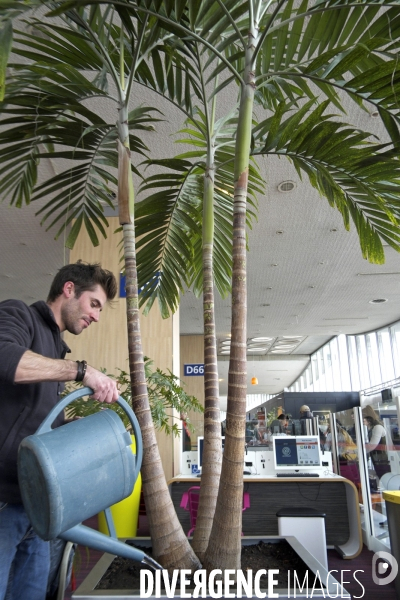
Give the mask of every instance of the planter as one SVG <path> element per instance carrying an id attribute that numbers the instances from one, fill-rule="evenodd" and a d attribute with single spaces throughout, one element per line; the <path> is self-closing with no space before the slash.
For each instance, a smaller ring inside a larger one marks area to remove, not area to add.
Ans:
<path id="1" fill-rule="evenodd" d="M 332 575 L 328 575 L 326 569 L 292 536 L 280 536 L 250 537 L 244 536 L 242 540 L 242 545 L 254 545 L 260 542 L 269 543 L 276 543 L 280 541 L 286 541 L 304 562 L 313 576 L 308 578 L 308 584 L 301 589 L 302 579 L 295 589 L 292 584 L 289 589 L 274 587 L 273 592 L 280 595 L 273 597 L 286 598 L 351 598 L 351 596 Z M 138 599 L 142 597 L 139 589 L 126 590 L 114 589 L 95 589 L 114 559 L 114 555 L 104 554 L 83 582 L 71 597 L 75 600 L 127 600 Z M 143 548 L 152 546 L 150 538 L 137 538 L 131 541 L 136 545 Z M 261 588 L 261 594 L 266 593 L 262 596 L 253 594 L 252 598 L 263 597 L 268 598 L 268 590 Z M 174 598 L 180 598 L 180 590 L 177 588 Z M 167 595 L 164 591 L 158 598 L 166 599 Z M 320 581 L 324 584 L 329 583 L 322 591 Z M 291 572 L 291 584 L 295 576 Z M 185 598 L 189 597 L 187 589 Z M 230 592 L 235 590 L 234 586 Z M 266 564 L 265 569 L 269 569 Z M 155 598 L 154 594 L 150 598 Z"/>
<path id="2" fill-rule="evenodd" d="M 135 538 L 137 534 L 141 489 L 142 485 L 141 474 L 140 472 L 131 495 L 110 507 L 116 533 L 118 538 Z M 110 535 L 108 529 L 104 512 L 98 514 L 98 530 L 106 535 Z M 136 453 L 136 443 L 135 436 L 131 435 L 132 442 L 131 447 L 134 454 Z"/>

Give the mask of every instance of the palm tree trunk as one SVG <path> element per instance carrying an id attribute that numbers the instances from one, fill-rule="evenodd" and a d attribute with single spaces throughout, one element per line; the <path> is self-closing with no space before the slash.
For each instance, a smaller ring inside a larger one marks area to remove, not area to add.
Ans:
<path id="1" fill-rule="evenodd" d="M 251 18 L 248 45 L 246 51 L 246 63 L 244 81 L 242 86 L 235 154 L 235 173 L 233 235 L 233 262 L 231 346 L 228 387 L 228 401 L 225 440 L 220 486 L 213 526 L 203 565 L 209 571 L 216 568 L 223 569 L 240 569 L 243 492 L 243 471 L 245 436 L 247 373 L 246 345 L 247 337 L 246 319 L 247 315 L 246 257 L 246 206 L 252 118 L 255 85 L 253 67 L 253 59 L 258 33 Z"/>
<path id="2" fill-rule="evenodd" d="M 211 148 L 208 153 L 208 160 L 204 180 L 203 217 L 203 305 L 204 327 L 204 360 L 205 370 L 204 379 L 205 391 L 204 440 L 200 497 L 195 531 L 193 538 L 192 547 L 201 561 L 208 545 L 218 494 L 222 459 L 218 377 L 217 355 L 215 325 L 213 270 L 214 209 L 213 197 L 214 193 L 214 154 Z"/>
<path id="3" fill-rule="evenodd" d="M 143 491 L 153 548 L 153 556 L 166 570 L 181 569 L 197 570 L 201 566 L 189 543 L 176 514 L 168 488 L 163 470 L 149 405 L 141 340 L 138 295 L 134 221 L 134 192 L 130 162 L 129 137 L 127 127 L 127 112 L 125 105 L 120 109 L 119 130 L 123 140 L 118 142 L 119 156 L 119 179 L 118 194 L 120 221 L 123 228 L 124 252 L 126 276 L 126 295 L 129 359 L 132 395 L 132 405 L 141 429 L 143 444 L 142 481 Z"/>

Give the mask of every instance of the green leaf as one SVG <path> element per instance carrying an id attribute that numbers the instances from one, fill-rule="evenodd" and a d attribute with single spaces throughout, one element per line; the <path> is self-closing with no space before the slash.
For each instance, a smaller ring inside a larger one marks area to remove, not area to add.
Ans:
<path id="1" fill-rule="evenodd" d="M 8 60 L 12 45 L 12 20 L 7 20 L 0 23 L 0 101 L 3 101 L 5 94 L 5 88 L 6 72 Z"/>

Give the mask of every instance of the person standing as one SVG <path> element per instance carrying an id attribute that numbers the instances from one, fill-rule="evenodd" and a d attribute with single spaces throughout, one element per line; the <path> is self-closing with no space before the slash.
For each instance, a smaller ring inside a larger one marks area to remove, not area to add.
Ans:
<path id="1" fill-rule="evenodd" d="M 18 300 L 6 300 L 0 303 L 0 402 L 1 410 L 0 433 L 0 600 L 45 600 L 50 563 L 49 554 L 49 543 L 42 540 L 34 533 L 22 504 L 17 475 L 17 450 L 22 439 L 34 433 L 55 404 L 59 401 L 66 381 L 79 381 L 93 389 L 93 398 L 100 402 L 111 403 L 119 399 L 116 382 L 83 361 L 69 360 L 64 357 L 70 351 L 60 335 L 65 331 L 77 335 L 99 320 L 101 311 L 107 302 L 113 300 L 117 291 L 117 283 L 114 275 L 97 264 L 86 264 L 80 262 L 62 267 L 53 280 L 46 302 L 40 300 L 29 306 Z M 65 420 L 61 414 L 53 424 L 59 427 Z"/>
<path id="2" fill-rule="evenodd" d="M 301 435 L 307 435 L 307 430 L 306 421 L 313 418 L 313 414 L 310 410 L 309 406 L 307 405 L 302 405 L 299 410 L 300 412 L 300 419 Z"/>
<path id="3" fill-rule="evenodd" d="M 362 410 L 363 420 L 364 424 L 367 428 L 368 439 L 368 443 L 365 444 L 365 448 L 369 457 L 370 457 L 376 473 L 379 478 L 381 478 L 383 474 L 390 471 L 389 460 L 387 450 L 386 432 L 377 414 L 371 405 L 366 405 Z"/>
<path id="4" fill-rule="evenodd" d="M 287 420 L 286 415 L 282 413 L 275 420 L 274 419 L 270 425 L 271 430 L 272 434 L 285 433 L 287 433 Z"/>

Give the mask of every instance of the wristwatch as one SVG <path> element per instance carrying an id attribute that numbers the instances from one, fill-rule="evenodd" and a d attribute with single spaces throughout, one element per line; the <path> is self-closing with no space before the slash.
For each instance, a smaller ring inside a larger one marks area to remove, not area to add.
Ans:
<path id="1" fill-rule="evenodd" d="M 87 367 L 87 363 L 84 359 L 83 361 L 76 361 L 76 362 L 78 366 L 77 374 L 75 380 L 77 382 L 82 382 L 84 378 L 86 373 Z"/>

